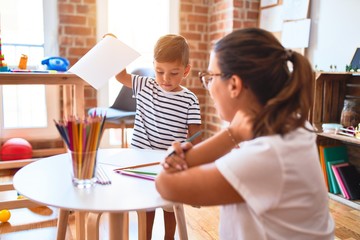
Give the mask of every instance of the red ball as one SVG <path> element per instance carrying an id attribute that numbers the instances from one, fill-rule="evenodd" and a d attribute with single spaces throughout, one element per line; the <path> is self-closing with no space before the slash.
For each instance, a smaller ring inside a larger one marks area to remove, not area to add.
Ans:
<path id="1" fill-rule="evenodd" d="M 0 158 L 2 161 L 15 160 L 28 159 L 32 158 L 32 147 L 30 143 L 26 140 L 21 138 L 13 138 L 8 140 L 3 144 L 3 145 L 0 152 Z"/>

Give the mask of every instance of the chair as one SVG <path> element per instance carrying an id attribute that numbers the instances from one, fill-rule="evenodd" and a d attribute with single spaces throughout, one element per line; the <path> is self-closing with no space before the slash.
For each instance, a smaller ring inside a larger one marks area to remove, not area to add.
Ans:
<path id="1" fill-rule="evenodd" d="M 106 121 L 104 127 L 107 128 L 121 128 L 122 143 L 121 147 L 125 148 L 128 146 L 127 139 L 126 129 L 134 127 L 134 123 L 136 112 L 136 99 L 131 96 L 133 96 L 132 89 L 125 86 L 123 86 L 120 91 L 117 97 L 112 106 L 108 108 L 98 108 L 100 107 L 90 109 L 88 112 L 89 115 L 97 114 L 98 115 L 102 114 L 106 114 Z M 155 77 L 153 69 L 149 68 L 138 68 L 130 73 L 143 76 Z"/>

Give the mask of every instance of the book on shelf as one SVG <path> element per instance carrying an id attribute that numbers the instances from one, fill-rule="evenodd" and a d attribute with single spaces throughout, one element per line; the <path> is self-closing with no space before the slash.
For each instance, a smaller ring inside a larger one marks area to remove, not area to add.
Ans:
<path id="1" fill-rule="evenodd" d="M 360 174 L 354 165 L 350 165 L 346 166 L 338 167 L 338 171 L 341 178 L 347 191 L 350 198 L 350 200 L 355 200 L 360 199 Z"/>
<path id="2" fill-rule="evenodd" d="M 333 193 L 337 192 L 338 194 L 340 190 L 337 183 L 338 182 L 334 183 L 335 178 L 332 171 L 330 163 L 334 162 L 334 163 L 339 161 L 344 162 L 348 162 L 348 156 L 347 149 L 345 145 L 334 145 L 330 146 L 323 146 L 322 151 L 322 153 L 320 151 L 320 159 L 321 157 L 321 153 L 323 158 L 321 161 L 322 169 L 323 169 L 324 177 L 326 174 L 326 179 L 325 179 L 327 183 L 329 192 Z"/>
<path id="3" fill-rule="evenodd" d="M 332 190 L 331 194 L 332 193 L 336 194 L 340 194 L 341 191 L 340 190 L 339 184 L 336 178 L 335 177 L 334 172 L 332 166 L 335 165 L 343 163 L 345 163 L 345 161 L 343 160 L 337 160 L 335 161 L 327 162 L 327 173 L 328 171 L 330 181 L 329 184 L 331 184 Z"/>
<path id="4" fill-rule="evenodd" d="M 339 173 L 338 170 L 339 167 L 347 166 L 350 164 L 347 162 L 345 163 L 335 164 L 331 166 L 334 173 L 335 178 L 339 186 L 341 193 L 345 199 L 350 199 L 350 197 L 344 185 L 342 178 L 341 178 Z"/>
<path id="5" fill-rule="evenodd" d="M 319 146 L 319 155 L 320 163 L 322 171 L 326 185 L 326 186 L 329 192 L 330 189 L 329 188 L 327 174 L 325 162 L 324 157 L 324 149 L 325 147 L 329 147 L 330 146 L 320 145 Z"/>

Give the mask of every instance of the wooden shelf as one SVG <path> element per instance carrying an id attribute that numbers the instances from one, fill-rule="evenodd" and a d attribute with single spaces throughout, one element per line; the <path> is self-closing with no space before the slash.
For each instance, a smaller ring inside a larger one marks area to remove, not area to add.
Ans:
<path id="1" fill-rule="evenodd" d="M 333 139 L 338 140 L 344 142 L 350 143 L 357 144 L 360 146 L 360 139 L 358 139 L 354 137 L 347 136 L 336 134 L 330 133 L 326 133 L 320 132 L 322 133 L 317 133 L 317 135 Z"/>
<path id="2" fill-rule="evenodd" d="M 18 160 L 4 161 L 0 161 L 0 170 L 5 169 L 11 169 L 20 168 L 37 160 L 39 159 L 24 159 L 22 160 Z"/>
<path id="3" fill-rule="evenodd" d="M 340 195 L 329 193 L 328 194 L 329 198 L 341 203 L 348 206 L 358 210 L 360 210 L 360 200 L 350 200 L 346 199 Z"/>
<path id="4" fill-rule="evenodd" d="M 54 148 L 50 149 L 39 149 L 33 150 L 32 157 L 34 158 L 28 159 L 16 160 L 4 161 L 0 161 L 0 170 L 5 169 L 9 169 L 20 168 L 26 165 L 42 158 L 54 155 L 61 154 L 66 152 L 66 149 L 64 148 Z"/>
<path id="5" fill-rule="evenodd" d="M 315 72 L 314 93 L 314 100 L 310 117 L 312 124 L 317 132 L 318 137 L 318 143 L 328 139 L 332 139 L 340 141 L 352 149 L 352 160 L 359 162 L 360 158 L 356 155 L 360 149 L 360 140 L 354 137 L 331 133 L 326 133 L 322 132 L 322 123 L 340 123 L 342 110 L 346 99 L 356 99 L 360 98 L 360 73 L 340 72 Z M 329 198 L 360 211 L 360 200 L 349 200 L 339 195 L 328 193 Z"/>

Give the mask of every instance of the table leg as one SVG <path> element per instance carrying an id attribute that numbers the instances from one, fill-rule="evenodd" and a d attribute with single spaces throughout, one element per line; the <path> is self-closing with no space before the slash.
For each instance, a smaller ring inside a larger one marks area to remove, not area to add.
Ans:
<path id="1" fill-rule="evenodd" d="M 102 213 L 89 213 L 87 217 L 87 240 L 99 240 L 99 224 Z"/>
<path id="2" fill-rule="evenodd" d="M 127 212 L 123 213 L 114 213 L 110 212 L 109 215 L 109 240 L 114 240 L 118 239 L 123 240 L 128 240 L 129 238 L 129 216 Z"/>
<path id="3" fill-rule="evenodd" d="M 146 212 L 144 211 L 137 211 L 138 221 L 138 240 L 146 240 Z"/>
<path id="4" fill-rule="evenodd" d="M 182 204 L 175 204 L 173 207 L 175 214 L 178 230 L 180 240 L 188 240 L 187 230 L 186 226 L 186 222 L 185 218 L 184 209 Z"/>
<path id="5" fill-rule="evenodd" d="M 82 118 L 84 115 L 84 105 L 85 107 L 84 98 L 84 85 L 82 84 L 77 84 L 73 85 L 64 85 L 63 90 L 63 106 L 64 116 L 76 115 L 77 116 Z"/>
<path id="6" fill-rule="evenodd" d="M 74 85 L 75 89 L 75 95 L 73 101 L 73 106 L 75 106 L 75 111 L 74 111 L 77 115 L 79 117 L 83 117 L 84 115 L 85 104 L 84 101 L 84 85 L 80 84 L 76 84 L 78 85 Z"/>
<path id="7" fill-rule="evenodd" d="M 76 211 L 75 213 L 75 217 L 76 235 L 76 240 L 85 240 L 85 217 L 87 213 L 85 212 Z"/>
<path id="8" fill-rule="evenodd" d="M 59 214 L 57 224 L 57 240 L 65 240 L 66 233 L 68 221 L 68 217 L 70 212 L 69 210 L 61 209 L 59 209 Z"/>
<path id="9" fill-rule="evenodd" d="M 74 109 L 75 107 L 73 104 L 73 98 L 74 98 L 72 94 L 72 86 L 68 85 L 63 85 L 63 111 L 64 117 L 67 117 L 71 115 L 74 115 L 75 113 Z"/>

